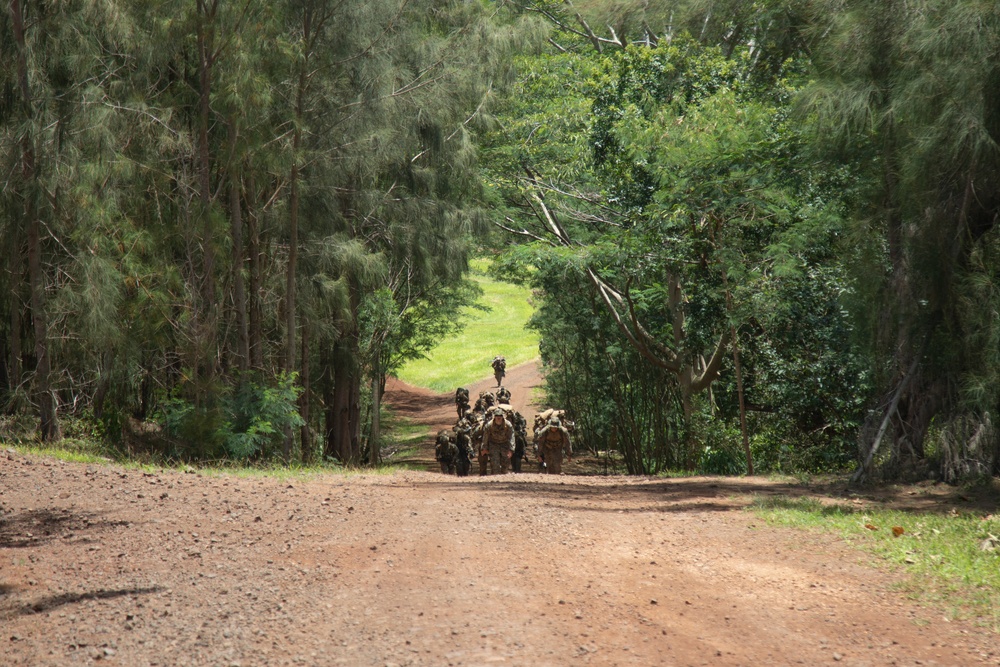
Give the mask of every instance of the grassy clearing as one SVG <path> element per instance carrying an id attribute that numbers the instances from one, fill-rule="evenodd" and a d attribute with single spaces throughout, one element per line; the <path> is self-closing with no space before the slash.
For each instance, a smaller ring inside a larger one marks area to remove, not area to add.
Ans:
<path id="1" fill-rule="evenodd" d="M 486 261 L 480 260 L 472 263 L 472 277 L 484 291 L 479 304 L 489 310 L 466 309 L 464 329 L 443 340 L 422 359 L 409 362 L 397 374 L 399 379 L 409 384 L 442 392 L 451 392 L 456 388 L 492 376 L 491 361 L 495 355 L 503 355 L 507 361 L 508 368 L 537 358 L 539 340 L 536 332 L 528 330 L 525 326 L 533 311 L 529 289 L 493 280 L 485 275 Z"/>
<path id="2" fill-rule="evenodd" d="M 919 513 L 823 504 L 815 499 L 756 499 L 751 509 L 770 524 L 836 533 L 849 543 L 875 555 L 878 562 L 905 572 L 907 576 L 901 588 L 912 598 L 944 608 L 949 618 L 967 618 L 1000 632 L 1000 538 L 1000 515 L 987 515 L 955 511 L 945 514 Z M 894 535 L 894 528 L 903 529 L 899 536 Z"/>

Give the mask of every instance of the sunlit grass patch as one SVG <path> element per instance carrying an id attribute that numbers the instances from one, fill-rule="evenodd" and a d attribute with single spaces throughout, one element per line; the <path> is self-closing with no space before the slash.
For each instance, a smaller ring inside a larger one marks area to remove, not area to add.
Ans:
<path id="1" fill-rule="evenodd" d="M 902 587 L 912 598 L 943 607 L 949 617 L 972 618 L 1000 633 L 1000 516 L 953 511 L 944 514 L 907 512 L 866 507 L 858 508 L 843 503 L 827 504 L 815 499 L 757 498 L 751 506 L 752 510 L 771 524 L 835 533 L 852 545 L 874 554 L 878 563 L 889 565 L 907 574 Z"/>
<path id="2" fill-rule="evenodd" d="M 115 461 L 106 455 L 100 448 L 92 443 L 81 443 L 77 441 L 62 440 L 50 445 L 37 444 L 27 445 L 23 444 L 9 445 L 9 449 L 16 452 L 51 458 L 66 462 L 90 464 L 107 464 Z"/>
<path id="3" fill-rule="evenodd" d="M 409 362 L 396 374 L 399 379 L 409 384 L 442 392 L 454 391 L 455 387 L 467 385 L 492 375 L 491 360 L 497 355 L 505 356 L 508 368 L 537 358 L 539 340 L 537 332 L 526 329 L 527 322 L 534 310 L 529 288 L 493 280 L 485 275 L 486 262 L 478 261 L 472 264 L 472 277 L 484 291 L 479 303 L 489 310 L 465 309 L 465 328 L 444 339 L 422 359 Z"/>

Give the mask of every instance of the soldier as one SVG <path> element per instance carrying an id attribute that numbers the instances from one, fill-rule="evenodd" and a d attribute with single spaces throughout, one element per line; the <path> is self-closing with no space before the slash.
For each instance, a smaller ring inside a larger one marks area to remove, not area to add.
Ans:
<path id="1" fill-rule="evenodd" d="M 473 451 L 477 453 L 477 461 L 479 469 L 479 475 L 484 477 L 487 473 L 489 456 L 483 445 L 483 429 L 486 419 L 486 415 L 480 412 L 473 412 L 470 422 L 470 441 Z"/>
<path id="2" fill-rule="evenodd" d="M 472 454 L 471 435 L 472 425 L 467 417 L 462 417 L 455 426 L 456 440 L 456 444 L 458 452 L 456 471 L 459 477 L 469 476 L 471 468 L 471 458 Z"/>
<path id="3" fill-rule="evenodd" d="M 501 386 L 503 378 L 505 377 L 506 359 L 502 356 L 499 355 L 494 357 L 491 365 L 494 370 L 495 379 L 497 380 L 497 387 Z"/>
<path id="4" fill-rule="evenodd" d="M 456 389 L 455 400 L 459 420 L 460 418 L 461 420 L 470 409 L 470 395 L 468 389 L 460 387 Z"/>
<path id="5" fill-rule="evenodd" d="M 510 404 L 511 394 L 509 390 L 504 387 L 500 387 L 497 392 L 497 399 L 500 404 Z"/>
<path id="6" fill-rule="evenodd" d="M 571 461 L 572 447 L 569 433 L 562 425 L 558 417 L 552 416 L 546 425 L 538 432 L 536 441 L 540 456 L 544 457 L 546 472 L 550 474 L 561 474 L 561 469 L 563 453 L 566 453 L 567 461 Z"/>
<path id="7" fill-rule="evenodd" d="M 510 422 L 505 418 L 503 410 L 499 408 L 494 408 L 491 420 L 483 426 L 483 438 L 480 453 L 488 455 L 489 459 L 490 474 L 507 474 L 515 446 L 514 439 L 514 429 Z"/>
<path id="8" fill-rule="evenodd" d="M 495 392 L 486 391 L 480 392 L 480 398 L 483 402 L 484 407 L 487 413 L 493 407 L 497 404 L 497 398 Z"/>
<path id="9" fill-rule="evenodd" d="M 440 463 L 442 473 L 449 474 L 455 474 L 458 461 L 458 449 L 453 438 L 454 432 L 447 430 L 441 430 L 438 434 L 436 440 L 435 454 L 436 460 Z"/>
<path id="10" fill-rule="evenodd" d="M 538 437 L 540 432 L 546 425 L 551 417 L 556 416 L 556 409 L 550 408 L 535 415 L 533 426 L 533 447 L 538 460 L 538 473 L 546 473 L 545 454 L 540 446 Z"/>
<path id="11" fill-rule="evenodd" d="M 515 430 L 515 446 L 513 455 L 511 461 L 511 467 L 514 473 L 521 473 L 522 459 L 527 458 L 527 444 L 526 419 L 517 411 L 513 412 L 511 420 Z"/>

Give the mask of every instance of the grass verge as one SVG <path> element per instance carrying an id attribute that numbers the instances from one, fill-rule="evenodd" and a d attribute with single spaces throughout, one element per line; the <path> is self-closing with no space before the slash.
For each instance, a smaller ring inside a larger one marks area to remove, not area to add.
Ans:
<path id="1" fill-rule="evenodd" d="M 901 587 L 912 599 L 943 608 L 948 619 L 970 619 L 1000 634 L 1000 515 L 952 511 L 944 514 L 908 512 L 868 508 L 860 509 L 840 504 L 828 505 L 813 499 L 757 498 L 750 509 L 769 524 L 836 533 L 851 545 L 876 555 L 878 563 L 886 565 L 906 574 Z"/>

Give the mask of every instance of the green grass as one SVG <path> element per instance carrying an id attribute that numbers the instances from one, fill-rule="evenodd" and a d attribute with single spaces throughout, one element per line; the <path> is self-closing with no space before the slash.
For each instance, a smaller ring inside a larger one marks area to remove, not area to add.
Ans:
<path id="1" fill-rule="evenodd" d="M 422 359 L 409 362 L 396 374 L 399 379 L 409 384 L 442 392 L 451 392 L 455 389 L 492 376 L 491 360 L 497 355 L 505 356 L 508 369 L 538 357 L 538 334 L 524 327 L 533 312 L 529 288 L 496 281 L 485 275 L 486 260 L 476 260 L 472 266 L 472 278 L 484 291 L 479 303 L 489 309 L 485 312 L 472 308 L 466 309 L 464 329 L 443 340 Z"/>
<path id="2" fill-rule="evenodd" d="M 867 508 L 859 509 L 843 505 L 825 505 L 815 500 L 779 498 L 755 501 L 751 509 L 770 524 L 831 532 L 839 535 L 849 543 L 876 556 L 878 562 L 898 569 L 906 574 L 902 589 L 915 599 L 944 608 L 947 615 L 954 618 L 971 618 L 1000 633 L 1000 544 L 992 551 L 982 549 L 981 544 L 991 536 L 1000 537 L 1000 516 L 958 512 L 944 514 L 905 512 Z M 905 532 L 896 538 L 892 527 L 901 527 Z"/>

